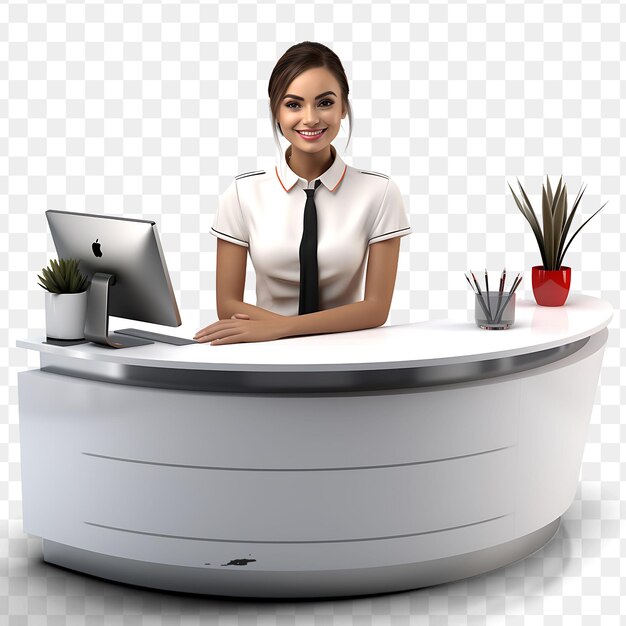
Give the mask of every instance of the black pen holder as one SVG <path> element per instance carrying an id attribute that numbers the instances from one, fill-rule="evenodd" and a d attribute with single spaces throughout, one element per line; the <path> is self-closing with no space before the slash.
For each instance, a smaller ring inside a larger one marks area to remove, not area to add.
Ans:
<path id="1" fill-rule="evenodd" d="M 497 291 L 483 292 L 480 294 L 475 294 L 475 319 L 476 323 L 480 328 L 488 330 L 501 330 L 510 328 L 513 324 L 515 319 L 515 307 L 516 293 L 513 294 L 504 307 L 510 292 L 504 292 L 501 294 Z"/>

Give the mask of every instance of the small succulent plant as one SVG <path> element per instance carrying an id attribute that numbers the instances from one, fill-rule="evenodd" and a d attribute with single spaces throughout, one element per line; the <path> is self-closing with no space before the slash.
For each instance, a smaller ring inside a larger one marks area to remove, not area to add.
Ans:
<path id="1" fill-rule="evenodd" d="M 86 291 L 89 283 L 88 278 L 80 272 L 79 267 L 78 260 L 74 259 L 59 259 L 59 261 L 55 260 L 51 260 L 48 267 L 42 269 L 42 275 L 37 275 L 40 281 L 39 285 L 43 288 L 52 293 L 78 293 Z"/>
<path id="2" fill-rule="evenodd" d="M 607 203 L 603 205 L 589 218 L 580 226 L 564 247 L 565 240 L 575 213 L 584 191 L 581 186 L 569 217 L 567 213 L 567 189 L 560 178 L 556 193 L 552 193 L 549 178 L 547 178 L 547 185 L 543 187 L 542 202 L 543 233 L 540 227 L 536 215 L 524 190 L 518 180 L 523 202 L 519 200 L 509 184 L 517 205 L 519 209 L 531 225 L 539 246 L 543 264 L 544 270 L 556 270 L 560 269 L 566 251 L 574 238 L 580 231 Z"/>

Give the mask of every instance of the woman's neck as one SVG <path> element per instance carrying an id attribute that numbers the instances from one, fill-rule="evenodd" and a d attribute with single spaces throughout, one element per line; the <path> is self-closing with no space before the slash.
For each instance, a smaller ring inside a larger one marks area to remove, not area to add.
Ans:
<path id="1" fill-rule="evenodd" d="M 334 161 L 335 156 L 329 144 L 328 149 L 312 154 L 296 149 L 294 149 L 292 144 L 286 151 L 286 160 L 289 167 L 292 171 L 309 182 L 316 179 L 329 169 Z"/>

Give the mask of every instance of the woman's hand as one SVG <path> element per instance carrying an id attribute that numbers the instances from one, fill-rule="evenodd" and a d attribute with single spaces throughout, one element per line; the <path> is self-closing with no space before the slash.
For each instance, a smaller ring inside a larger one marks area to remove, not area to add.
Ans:
<path id="1" fill-rule="evenodd" d="M 198 331 L 193 339 L 201 343 L 210 343 L 210 345 L 220 345 L 247 342 L 256 342 L 276 340 L 283 337 L 284 323 L 280 318 L 268 320 L 253 320 L 246 313 L 235 314 L 228 320 L 220 320 Z"/>

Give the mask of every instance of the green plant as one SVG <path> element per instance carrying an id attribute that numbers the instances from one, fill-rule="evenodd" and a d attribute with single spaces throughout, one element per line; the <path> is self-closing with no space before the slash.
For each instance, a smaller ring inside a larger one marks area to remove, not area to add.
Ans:
<path id="1" fill-rule="evenodd" d="M 516 204 L 532 228 L 539 246 L 545 271 L 560 269 L 565 253 L 574 238 L 580 231 L 607 203 L 603 205 L 589 218 L 580 226 L 564 247 L 564 245 L 573 217 L 584 192 L 581 186 L 569 217 L 567 213 L 567 196 L 566 185 L 562 183 L 562 175 L 557 188 L 553 196 L 549 178 L 547 178 L 547 185 L 543 186 L 542 203 L 542 210 L 543 232 L 541 231 L 538 220 L 525 192 L 518 180 L 523 202 L 518 199 L 510 185 Z"/>
<path id="2" fill-rule="evenodd" d="M 52 259 L 47 267 L 42 269 L 42 276 L 38 275 L 40 281 L 39 285 L 43 288 L 52 293 L 77 293 L 86 291 L 88 284 L 88 278 L 81 273 L 79 269 L 78 260 L 74 259 L 61 259 L 58 261 Z"/>

